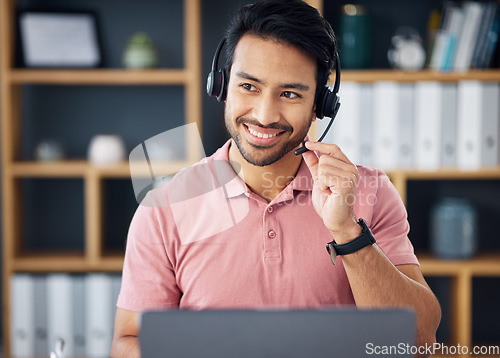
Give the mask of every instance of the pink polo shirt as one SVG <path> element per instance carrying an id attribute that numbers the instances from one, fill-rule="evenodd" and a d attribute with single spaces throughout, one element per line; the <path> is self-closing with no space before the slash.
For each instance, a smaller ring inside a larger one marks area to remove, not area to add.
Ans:
<path id="1" fill-rule="evenodd" d="M 355 304 L 341 256 L 333 266 L 324 245 L 333 239 L 311 204 L 312 177 L 306 164 L 302 163 L 296 176 L 277 197 L 269 203 L 251 191 L 240 178 L 234 175 L 227 163 L 230 140 L 214 154 L 196 165 L 179 173 L 172 181 L 150 193 L 143 204 L 139 206 L 130 226 L 123 270 L 122 287 L 117 306 L 132 311 L 170 308 L 197 309 L 227 309 L 271 307 L 304 308 L 317 308 L 323 306 Z M 394 265 L 419 264 L 408 237 L 409 226 L 405 208 L 396 190 L 382 171 L 359 166 L 359 180 L 355 200 L 354 211 L 357 218 L 364 218 L 376 238 L 377 244 Z"/>

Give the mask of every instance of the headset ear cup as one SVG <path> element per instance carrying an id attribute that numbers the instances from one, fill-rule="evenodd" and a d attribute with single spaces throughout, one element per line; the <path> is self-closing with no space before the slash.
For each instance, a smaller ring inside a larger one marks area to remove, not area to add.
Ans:
<path id="1" fill-rule="evenodd" d="M 219 81 L 219 91 L 216 96 L 218 101 L 221 102 L 225 101 L 226 97 L 227 87 L 227 82 L 225 70 L 220 70 L 218 71 L 219 77 L 218 75 Z"/>
<path id="2" fill-rule="evenodd" d="M 211 71 L 207 79 L 207 91 L 208 95 L 212 97 L 216 97 L 219 101 L 222 94 L 225 89 L 224 83 L 225 79 L 224 71 L 220 70 L 216 71 Z"/>
<path id="3" fill-rule="evenodd" d="M 325 101 L 327 93 L 327 89 L 326 87 L 322 89 L 316 100 L 316 116 L 318 119 L 322 119 L 324 116 Z"/>
<path id="4" fill-rule="evenodd" d="M 318 97 L 316 103 L 316 116 L 319 120 L 326 116 L 331 118 L 336 115 L 336 111 L 337 103 L 339 102 L 339 98 L 336 93 L 330 91 L 328 87 L 324 87 Z"/>
<path id="5" fill-rule="evenodd" d="M 218 93 L 214 91 L 215 85 L 216 72 L 215 71 L 211 71 L 208 76 L 207 78 L 206 89 L 208 95 L 212 97 L 217 96 L 213 94 L 215 93 L 213 92 Z"/>

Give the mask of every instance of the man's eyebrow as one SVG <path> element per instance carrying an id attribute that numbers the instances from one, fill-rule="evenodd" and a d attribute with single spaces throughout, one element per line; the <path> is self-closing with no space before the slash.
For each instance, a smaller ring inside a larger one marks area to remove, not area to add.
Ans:
<path id="1" fill-rule="evenodd" d="M 287 84 L 283 84 L 279 87 L 286 89 L 296 89 L 304 91 L 308 91 L 310 87 L 306 85 L 299 83 L 291 83 Z"/>
<path id="2" fill-rule="evenodd" d="M 247 79 L 255 82 L 260 83 L 265 85 L 265 81 L 259 79 L 246 72 L 242 71 L 238 71 L 237 73 L 236 71 L 236 76 L 239 77 Z"/>
<path id="3" fill-rule="evenodd" d="M 287 89 L 295 89 L 305 91 L 307 91 L 311 88 L 309 86 L 301 83 L 287 83 L 280 85 L 280 88 Z M 259 79 L 248 73 L 243 71 L 238 71 L 235 76 L 247 79 L 255 82 L 260 83 L 265 85 L 267 83 L 263 80 Z"/>

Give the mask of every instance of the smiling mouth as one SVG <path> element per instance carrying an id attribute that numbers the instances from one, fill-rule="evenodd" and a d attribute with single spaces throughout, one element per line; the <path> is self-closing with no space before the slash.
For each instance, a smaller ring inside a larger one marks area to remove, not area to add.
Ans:
<path id="1" fill-rule="evenodd" d="M 276 137 L 284 133 L 286 131 L 282 130 L 278 130 L 274 129 L 268 130 L 270 129 L 264 130 L 268 133 L 262 132 L 260 132 L 256 126 L 251 126 L 247 124 L 243 124 L 247 130 L 249 134 L 250 134 L 254 137 L 260 139 L 271 139 Z"/>
<path id="2" fill-rule="evenodd" d="M 264 139 L 276 137 L 276 136 L 281 133 L 277 133 L 271 134 L 261 133 L 255 130 L 248 127 L 247 127 L 249 131 L 252 135 L 257 137 L 260 138 L 264 138 Z"/>

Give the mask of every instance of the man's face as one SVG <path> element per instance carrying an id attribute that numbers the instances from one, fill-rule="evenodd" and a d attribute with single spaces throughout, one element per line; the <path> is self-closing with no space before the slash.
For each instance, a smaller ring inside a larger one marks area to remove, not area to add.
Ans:
<path id="1" fill-rule="evenodd" d="M 245 160 L 256 166 L 265 166 L 275 162 L 287 154 L 292 155 L 291 151 L 300 145 L 307 133 L 314 116 L 314 100 L 316 84 L 316 62 L 311 56 L 290 45 L 279 43 L 272 39 L 264 39 L 251 35 L 244 35 L 236 46 L 228 86 L 225 113 L 225 124 L 231 136 Z"/>

